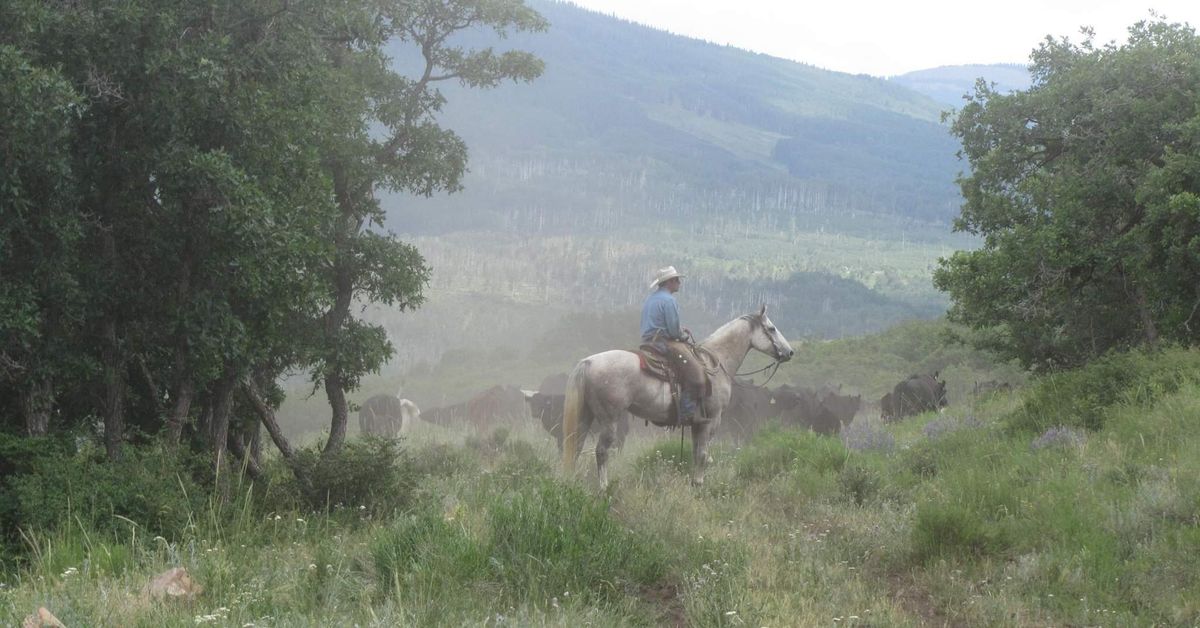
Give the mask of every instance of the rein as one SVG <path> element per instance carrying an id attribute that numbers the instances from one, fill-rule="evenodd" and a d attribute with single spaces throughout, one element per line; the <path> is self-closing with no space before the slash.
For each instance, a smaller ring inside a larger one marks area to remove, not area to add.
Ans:
<path id="1" fill-rule="evenodd" d="M 725 367 L 723 363 L 714 353 L 701 345 L 698 344 L 694 346 L 696 352 L 706 354 L 717 366 L 712 369 L 705 369 L 709 375 L 714 375 L 719 371 L 724 372 L 730 379 L 732 385 L 744 388 L 765 388 L 774 377 L 782 363 L 777 359 L 772 363 L 759 369 L 748 372 L 731 374 Z M 763 384 L 751 384 L 749 385 L 740 383 L 737 378 L 749 376 L 764 372 L 770 369 L 773 369 L 767 379 Z"/>

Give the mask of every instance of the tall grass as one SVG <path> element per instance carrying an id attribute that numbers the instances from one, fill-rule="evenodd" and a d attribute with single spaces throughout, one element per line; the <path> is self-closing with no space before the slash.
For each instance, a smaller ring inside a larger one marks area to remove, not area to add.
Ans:
<path id="1" fill-rule="evenodd" d="M 279 486 L 238 488 L 229 502 L 190 497 L 185 524 L 164 535 L 150 530 L 157 520 L 100 509 L 25 531 L 21 563 L 6 563 L 0 581 L 0 624 L 10 625 L 44 605 L 70 625 L 174 626 L 219 625 L 675 625 L 708 626 L 782 625 L 1196 625 L 1200 616 L 1200 435 L 1200 386 L 1148 356 L 1127 357 L 1134 371 L 1100 368 L 1070 375 L 1097 391 L 1109 376 L 1123 393 L 1077 406 L 1038 389 L 1004 399 L 886 426 L 896 445 L 890 448 L 849 448 L 842 440 L 778 427 L 765 430 L 739 449 L 715 449 L 705 489 L 692 488 L 677 440 L 635 433 L 613 462 L 611 490 L 596 491 L 593 478 L 564 479 L 554 470 L 555 444 L 533 427 L 467 437 L 431 427 L 405 443 L 392 467 L 411 481 L 411 491 L 372 513 L 345 507 L 314 510 Z M 173 566 L 185 566 L 206 590 L 190 605 L 142 601 L 140 590 L 152 575 Z M 1082 437 L 1058 446 L 1037 446 L 1042 423 L 1016 429 L 1012 413 L 1057 408 L 1050 426 L 1069 426 Z M 1099 409 L 1104 419 L 1093 429 L 1069 420 L 1071 407 Z M 1166 365 L 1182 365 L 1195 356 L 1165 354 Z"/>

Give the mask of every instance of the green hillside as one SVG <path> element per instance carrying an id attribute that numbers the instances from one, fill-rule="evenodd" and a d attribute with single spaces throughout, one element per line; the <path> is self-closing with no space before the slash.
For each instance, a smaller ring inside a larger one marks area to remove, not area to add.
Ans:
<path id="1" fill-rule="evenodd" d="M 1031 77 L 1027 68 L 1019 64 L 989 64 L 987 65 L 967 65 L 945 66 L 911 72 L 890 78 L 891 82 L 911 89 L 952 107 L 960 107 L 963 103 L 963 95 L 973 92 L 977 79 L 981 78 L 994 85 L 1000 93 L 1027 89 L 1031 83 Z"/>
<path id="2" fill-rule="evenodd" d="M 540 0 L 531 4 L 551 22 L 549 32 L 503 40 L 500 47 L 531 50 L 546 61 L 546 73 L 532 84 L 510 85 L 484 92 L 448 87 L 445 123 L 459 132 L 471 148 L 472 172 L 464 195 L 422 203 L 398 198 L 389 203 L 391 227 L 402 232 L 441 232 L 472 226 L 500 226 L 513 212 L 546 209 L 558 214 L 555 224 L 575 231 L 596 229 L 589 217 L 595 212 L 617 213 L 624 224 L 660 220 L 698 222 L 715 215 L 749 217 L 756 213 L 785 216 L 797 213 L 864 211 L 946 222 L 957 208 L 955 143 L 938 121 L 941 105 L 912 90 L 883 79 L 833 72 L 794 62 L 680 37 L 562 3 Z M 397 63 L 405 64 L 405 50 L 396 47 Z"/>
<path id="3" fill-rule="evenodd" d="M 386 371 L 391 375 L 439 358 L 445 351 L 502 338 L 517 347 L 538 337 L 528 326 L 566 321 L 579 312 L 613 316 L 637 306 L 645 295 L 644 279 L 654 268 L 674 263 L 689 275 L 681 303 L 694 330 L 709 329 L 764 302 L 772 306 L 783 329 L 794 338 L 835 338 L 875 332 L 909 319 L 938 317 L 947 301 L 930 286 L 930 271 L 937 257 L 974 245 L 972 239 L 950 233 L 948 222 L 958 209 L 956 144 L 938 121 L 942 104 L 890 81 L 846 74 L 674 35 L 562 3 L 539 0 L 532 4 L 551 22 L 548 32 L 494 41 L 472 38 L 462 43 L 532 51 L 545 61 L 546 71 L 537 81 L 482 91 L 445 86 L 444 124 L 460 134 L 470 149 L 470 173 L 461 192 L 431 199 L 386 195 L 387 228 L 410 237 L 434 269 L 428 300 L 419 312 L 402 314 L 374 308 L 367 315 L 386 326 L 399 354 Z M 396 43 L 393 61 L 403 67 L 412 54 Z"/>

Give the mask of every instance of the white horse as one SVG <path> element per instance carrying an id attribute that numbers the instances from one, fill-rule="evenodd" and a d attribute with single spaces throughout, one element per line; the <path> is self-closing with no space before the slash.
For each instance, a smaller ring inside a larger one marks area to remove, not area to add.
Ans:
<path id="1" fill-rule="evenodd" d="M 599 435 L 596 447 L 597 470 L 600 486 L 607 487 L 607 472 L 608 450 L 614 440 L 614 425 L 630 413 L 661 426 L 670 426 L 671 394 L 668 384 L 643 372 L 637 355 L 631 351 L 611 350 L 582 359 L 569 375 L 565 401 L 563 431 L 565 440 L 563 458 L 565 470 L 571 474 L 582 443 L 581 435 L 586 435 L 594 422 Z M 699 345 L 715 363 L 707 364 L 712 384 L 712 393 L 701 405 L 702 410 L 692 423 L 693 453 L 692 483 L 703 485 L 706 465 L 710 462 L 707 446 L 729 402 L 735 374 L 752 348 L 780 362 L 788 361 L 795 353 L 787 340 L 767 317 L 765 304 L 757 314 L 745 315 L 726 323 Z"/>

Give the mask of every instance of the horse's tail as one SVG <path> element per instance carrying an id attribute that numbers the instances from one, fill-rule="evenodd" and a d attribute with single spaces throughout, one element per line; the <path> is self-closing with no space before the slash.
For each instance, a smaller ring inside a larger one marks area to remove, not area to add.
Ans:
<path id="1" fill-rule="evenodd" d="M 563 446 L 562 450 L 564 471 L 568 474 L 573 474 L 575 462 L 585 434 L 579 434 L 579 427 L 581 423 L 585 425 L 591 424 L 585 415 L 588 411 L 586 400 L 586 384 L 589 362 L 585 359 L 578 363 L 570 374 L 566 385 L 562 431 L 563 437 Z"/>

